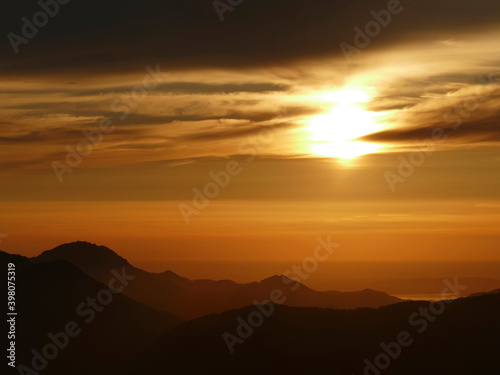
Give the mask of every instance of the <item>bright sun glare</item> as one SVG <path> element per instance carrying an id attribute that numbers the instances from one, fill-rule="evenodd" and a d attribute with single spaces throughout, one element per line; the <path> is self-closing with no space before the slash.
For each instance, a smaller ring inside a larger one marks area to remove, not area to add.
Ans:
<path id="1" fill-rule="evenodd" d="M 318 155 L 344 159 L 351 159 L 355 157 L 375 152 L 381 147 L 376 144 L 357 141 L 355 139 L 370 133 L 380 130 L 381 126 L 375 121 L 375 117 L 373 113 L 364 109 L 364 103 L 370 100 L 370 90 L 366 88 L 347 88 L 334 92 L 329 92 L 320 96 L 320 100 L 325 100 L 334 104 L 329 113 L 316 116 L 309 122 L 309 129 L 313 143 L 312 148 L 312 152 Z"/>

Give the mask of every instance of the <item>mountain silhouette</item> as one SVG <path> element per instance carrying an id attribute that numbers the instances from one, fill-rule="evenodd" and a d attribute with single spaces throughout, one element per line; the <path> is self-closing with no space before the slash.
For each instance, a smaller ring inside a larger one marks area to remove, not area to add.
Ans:
<path id="1" fill-rule="evenodd" d="M 140 273 L 168 281 L 173 291 L 194 285 L 213 294 L 212 287 L 216 285 L 222 296 L 230 289 L 251 295 L 261 289 L 266 291 L 283 285 L 283 277 L 275 276 L 251 284 L 237 284 L 230 281 L 189 280 L 170 272 L 152 274 L 139 270 L 135 279 L 129 281 L 121 294 L 114 294 L 112 300 L 96 313 L 91 321 L 88 312 L 80 315 L 82 302 L 88 307 L 88 298 L 96 298 L 109 288 L 109 280 L 123 275 L 122 268 L 131 278 L 127 261 L 102 248 L 91 256 L 101 259 L 105 250 L 108 267 L 119 267 L 108 273 L 104 282 L 97 281 L 64 259 L 49 260 L 51 253 L 44 253 L 44 262 L 0 252 L 1 264 L 16 263 L 16 308 L 19 313 L 16 328 L 16 363 L 31 367 L 35 349 L 40 354 L 53 342 L 50 335 L 59 335 L 72 321 L 81 330 L 41 371 L 27 372 L 54 375 L 99 375 L 112 374 L 139 375 L 158 372 L 176 375 L 200 374 L 217 375 L 235 374 L 242 375 L 314 375 L 327 374 L 350 375 L 415 375 L 425 374 L 482 375 L 499 374 L 498 354 L 500 350 L 500 293 L 494 292 L 443 303 L 443 310 L 425 301 L 403 302 L 375 308 L 339 309 L 289 306 L 276 304 L 247 306 L 186 321 L 166 312 L 157 311 L 124 295 L 139 280 Z M 386 355 L 390 363 L 382 371 L 373 366 L 380 354 L 387 353 L 384 348 L 392 347 L 391 357 Z M 302 292 L 316 303 L 318 296 L 336 292 L 315 292 L 302 285 L 294 293 Z M 403 332 L 412 340 L 410 345 L 395 351 L 393 344 Z M 227 339 L 229 333 L 240 340 L 229 345 Z M 77 251 L 85 250 L 91 244 L 79 242 Z M 74 248 L 70 246 L 59 250 L 58 257 Z M 74 254 L 72 259 L 79 259 L 88 265 L 91 261 Z M 374 291 L 366 290 L 359 293 L 370 295 Z M 424 320 L 422 310 L 428 314 Z"/>
<path id="2" fill-rule="evenodd" d="M 487 294 L 498 294 L 500 293 L 500 289 L 496 289 L 488 292 L 484 292 L 474 293 L 470 295 L 474 297 L 476 296 L 479 296 Z"/>
<path id="3" fill-rule="evenodd" d="M 426 294 L 432 294 L 442 289 L 443 277 L 436 278 L 424 277 L 420 277 L 418 278 L 411 278 L 373 281 L 369 282 L 369 287 L 379 290 L 383 290 L 388 293 L 393 295 Z M 476 293 L 481 293 L 488 290 L 497 289 L 500 284 L 500 278 L 482 277 L 461 277 L 461 282 L 468 286 L 466 293 L 468 295 L 473 295 Z M 454 275 L 449 273 L 448 277 L 452 277 Z"/>
<path id="4" fill-rule="evenodd" d="M 46 368 L 40 373 L 47 374 L 78 374 L 87 375 L 99 368 L 102 373 L 120 373 L 125 370 L 124 364 L 132 357 L 145 350 L 145 344 L 184 320 L 171 314 L 154 310 L 144 304 L 134 301 L 122 294 L 111 293 L 107 284 L 115 277 L 111 272 L 105 284 L 95 280 L 67 261 L 61 260 L 34 264 L 24 257 L 0 252 L 0 259 L 2 266 L 14 262 L 16 271 L 16 321 L 16 362 L 30 368 L 34 356 L 32 349 L 42 353 L 45 346 L 53 343 L 48 334 L 57 335 L 65 330 L 68 323 L 73 321 L 77 326 L 74 331 L 82 330 L 76 337 L 70 337 L 67 347 L 54 360 L 49 360 Z M 95 298 L 96 308 L 88 304 L 88 298 Z M 113 283 L 118 288 L 120 282 Z M 106 304 L 98 302 L 102 299 Z M 112 299 L 108 300 L 110 294 Z"/>
<path id="5" fill-rule="evenodd" d="M 128 267 L 132 267 L 126 260 L 105 246 L 100 246 L 84 241 L 75 241 L 77 242 L 62 244 L 50 250 L 42 252 L 38 257 L 32 259 L 32 261 L 41 262 L 45 262 L 64 259 L 83 270 L 86 269 L 96 272 L 102 270 L 107 271 L 114 268 L 117 269 L 125 266 Z"/>
<path id="6" fill-rule="evenodd" d="M 223 338 L 225 331 L 235 335 L 242 320 L 248 322 L 248 316 L 258 310 L 253 306 L 207 316 L 181 324 L 165 334 L 151 346 L 148 355 L 140 358 L 128 374 L 133 375 L 152 372 L 167 362 L 172 374 L 179 375 L 197 374 L 240 375 L 313 375 L 317 374 L 368 375 L 419 375 L 423 374 L 434 375 L 450 374 L 459 375 L 487 375 L 500 373 L 498 354 L 500 350 L 500 293 L 475 297 L 469 297 L 456 300 L 449 304 L 440 315 L 431 315 L 433 322 L 427 321 L 426 329 L 419 333 L 423 326 L 422 321 L 414 319 L 420 324 L 410 324 L 410 317 L 424 309 L 429 309 L 429 302 L 417 301 L 400 303 L 375 309 L 340 310 L 275 306 L 273 314 L 263 320 L 261 326 L 253 327 L 249 324 L 244 332 L 249 334 L 242 342 L 235 345 L 232 355 Z M 386 353 L 382 348 L 382 344 L 393 348 L 388 367 L 383 369 L 368 366 L 366 360 L 373 365 L 379 353 Z M 392 344 L 403 331 L 413 341 L 398 353 Z"/>
<path id="7" fill-rule="evenodd" d="M 58 260 L 66 260 L 100 282 L 105 283 L 109 277 L 110 270 L 126 266 L 135 277 L 134 282 L 125 290 L 124 294 L 157 310 L 169 312 L 185 319 L 191 319 L 213 313 L 217 313 L 269 300 L 273 290 L 278 289 L 282 291 L 286 299 L 285 304 L 290 306 L 309 307 L 325 307 L 343 309 L 352 309 L 360 307 L 377 307 L 396 303 L 402 300 L 382 292 L 367 289 L 359 292 L 339 292 L 335 291 L 321 292 L 315 291 L 299 283 L 284 276 L 276 275 L 258 282 L 241 284 L 228 280 L 215 281 L 211 280 L 189 280 L 169 271 L 161 273 L 151 273 L 134 267 L 113 251 L 103 246 L 99 246 L 86 242 L 79 241 L 62 245 L 47 251 L 32 259 L 33 262 L 44 262 Z"/>

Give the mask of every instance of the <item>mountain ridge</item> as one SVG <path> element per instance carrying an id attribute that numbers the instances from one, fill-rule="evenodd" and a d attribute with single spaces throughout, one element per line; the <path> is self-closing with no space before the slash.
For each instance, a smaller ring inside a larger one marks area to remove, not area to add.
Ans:
<path id="1" fill-rule="evenodd" d="M 127 284 L 117 278 L 116 274 L 109 274 L 107 283 L 100 283 L 66 260 L 62 259 L 48 262 L 33 263 L 23 256 L 0 252 L 0 262 L 15 264 L 15 293 L 16 328 L 15 332 L 16 364 L 33 368 L 34 349 L 40 353 L 53 341 L 49 335 L 60 337 L 68 330 L 68 324 L 73 324 L 75 335 L 67 338 L 67 344 L 59 347 L 59 355 L 47 360 L 41 373 L 46 374 L 67 374 L 70 367 L 72 375 L 87 375 L 100 368 L 99 373 L 123 373 L 130 357 L 144 351 L 146 343 L 156 338 L 160 334 L 183 322 L 181 318 L 167 312 L 158 311 L 119 292 L 112 292 L 109 281 L 115 279 L 114 286 L 126 290 Z M 18 373 L 33 374 L 36 372 L 22 372 Z M 46 361 L 39 359 L 39 364 Z"/>
<path id="2" fill-rule="evenodd" d="M 287 299 L 286 304 L 291 306 L 340 308 L 377 307 L 402 301 L 401 299 L 391 296 L 386 293 L 367 289 L 358 292 L 316 291 L 301 283 L 282 275 L 274 275 L 263 279 L 259 282 L 239 283 L 229 280 L 210 280 L 206 279 L 190 280 L 169 270 L 159 273 L 152 273 L 135 267 L 111 249 L 83 241 L 79 241 L 58 246 L 51 250 L 45 251 L 36 257 L 30 258 L 35 264 L 60 259 L 67 260 L 98 281 L 104 281 L 111 269 L 127 266 L 136 278 L 134 283 L 124 292 L 131 298 L 160 311 L 165 311 L 189 320 L 208 314 L 220 312 L 268 300 L 273 290 L 282 289 Z"/>

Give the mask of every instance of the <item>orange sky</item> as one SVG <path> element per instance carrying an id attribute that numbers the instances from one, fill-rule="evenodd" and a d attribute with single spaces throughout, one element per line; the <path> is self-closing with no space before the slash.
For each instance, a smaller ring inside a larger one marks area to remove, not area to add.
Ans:
<path id="1" fill-rule="evenodd" d="M 405 203 L 356 201 L 335 203 L 313 202 L 217 201 L 205 210 L 187 227 L 179 216 L 176 201 L 108 202 L 37 202 L 5 204 L 1 225 L 9 235 L 2 244 L 3 249 L 32 256 L 64 242 L 84 240 L 107 245 L 129 260 L 300 260 L 310 255 L 315 245 L 316 237 L 329 235 L 342 245 L 334 260 L 341 261 L 434 260 L 499 260 L 497 246 L 500 235 L 497 223 L 499 203 L 481 203 L 470 201 L 454 201 L 442 202 L 423 200 Z M 24 229 L 29 227 L 29 237 Z"/>
<path id="2" fill-rule="evenodd" d="M 302 36 L 311 41 L 296 52 L 284 38 L 279 48 L 247 40 L 254 47 L 233 52 L 243 60 L 224 59 L 219 41 L 208 40 L 214 54 L 189 52 L 190 45 L 179 47 L 178 56 L 159 55 L 156 60 L 124 54 L 123 44 L 111 45 L 109 56 L 97 40 L 95 49 L 104 55 L 101 65 L 84 55 L 95 44 L 83 45 L 78 58 L 64 70 L 58 65 L 57 54 L 44 53 L 37 67 L 28 58 L 41 52 L 35 47 L 23 55 L 8 57 L 0 74 L 0 177 L 0 233 L 9 234 L 0 245 L 2 249 L 31 256 L 65 242 L 84 240 L 106 245 L 131 260 L 280 260 L 301 259 L 309 254 L 317 236 L 331 234 L 343 246 L 338 259 L 349 261 L 413 260 L 500 260 L 499 239 L 500 199 L 498 106 L 500 99 L 500 85 L 498 60 L 500 29 L 484 10 L 484 22 L 461 24 L 453 14 L 441 14 L 441 24 L 429 19 L 428 28 L 419 21 L 423 4 L 404 11 L 387 32 L 348 63 L 334 44 L 325 49 L 330 39 L 317 40 L 331 20 L 321 19 Z M 212 197 L 206 209 L 193 207 L 194 192 L 214 183 L 213 173 L 226 176 L 232 163 L 231 180 Z M 362 10 L 348 6 L 339 13 L 338 35 L 350 37 L 353 26 L 363 23 Z M 100 140 L 69 168 L 69 155 L 91 136 Z M 66 172 L 58 175 L 53 169 L 66 165 Z M 199 38 L 198 29 L 184 39 Z M 238 32 L 240 24 L 224 24 Z M 105 120 L 113 127 L 98 128 Z M 202 56 L 203 60 L 192 62 L 191 56 Z M 408 171 L 408 159 L 417 164 Z M 57 40 L 50 48 L 60 51 Z"/>

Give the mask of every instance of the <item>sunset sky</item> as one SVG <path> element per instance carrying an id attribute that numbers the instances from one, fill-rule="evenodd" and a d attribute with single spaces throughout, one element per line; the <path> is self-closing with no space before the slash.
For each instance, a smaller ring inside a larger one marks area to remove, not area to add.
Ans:
<path id="1" fill-rule="evenodd" d="M 223 23 L 210 1 L 118 1 L 74 0 L 60 6 L 57 14 L 15 53 L 8 37 L 3 37 L 0 52 L 0 195 L 2 211 L 0 217 L 1 249 L 32 256 L 65 242 L 80 240 L 106 245 L 130 260 L 299 260 L 310 255 L 317 237 L 329 235 L 342 246 L 335 258 L 342 261 L 431 260 L 500 260 L 500 115 L 500 2 L 491 0 L 402 1 L 385 28 L 347 59 L 340 46 L 342 42 L 355 46 L 355 26 L 363 30 L 376 12 L 388 9 L 388 1 L 246 0 L 223 15 Z M 9 1 L 9 12 L 1 15 L 3 36 L 11 32 L 21 35 L 22 17 L 30 19 L 41 7 L 34 1 Z M 228 170 L 228 162 L 237 172 L 204 209 L 193 206 L 194 188 L 202 192 L 215 175 Z M 68 152 L 97 131 L 103 136 L 71 171 L 58 176 L 53 166 L 67 165 Z M 98 129 L 104 118 L 112 122 L 106 134 Z M 197 211 L 186 219 L 186 206 Z"/>

